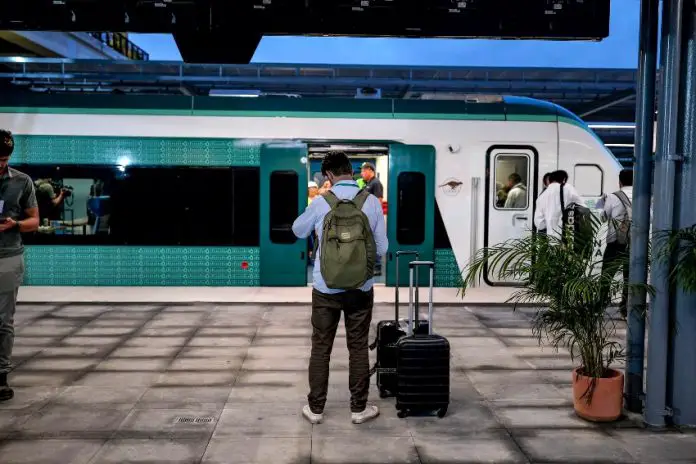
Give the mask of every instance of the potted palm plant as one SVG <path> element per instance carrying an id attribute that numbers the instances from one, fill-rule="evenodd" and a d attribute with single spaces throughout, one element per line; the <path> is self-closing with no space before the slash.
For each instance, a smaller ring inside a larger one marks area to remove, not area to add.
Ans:
<path id="1" fill-rule="evenodd" d="M 611 421 L 621 417 L 623 398 L 623 374 L 611 366 L 624 355 L 623 348 L 616 338 L 616 321 L 606 315 L 606 311 L 613 295 L 620 291 L 623 281 L 614 278 L 614 272 L 602 272 L 602 256 L 599 245 L 603 230 L 601 218 L 591 214 L 583 219 L 583 228 L 574 230 L 564 229 L 561 233 L 547 236 L 534 234 L 480 250 L 469 262 L 463 272 L 462 292 L 486 274 L 492 279 L 526 281 L 525 285 L 514 292 L 508 301 L 516 306 L 521 303 L 531 304 L 537 308 L 532 320 L 532 330 L 541 345 L 545 341 L 556 349 L 560 347 L 568 349 L 574 362 L 579 363 L 572 373 L 575 412 L 581 417 L 593 421 Z M 628 260 L 626 256 L 615 262 L 616 268 Z"/>

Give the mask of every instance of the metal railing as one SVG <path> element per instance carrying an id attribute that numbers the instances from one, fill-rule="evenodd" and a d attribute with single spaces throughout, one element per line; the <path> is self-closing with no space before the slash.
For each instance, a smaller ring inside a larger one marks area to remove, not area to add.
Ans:
<path id="1" fill-rule="evenodd" d="M 125 34 L 117 32 L 89 32 L 90 35 L 106 45 L 132 60 L 145 61 L 149 60 L 149 54 L 130 40 L 128 38 Z"/>

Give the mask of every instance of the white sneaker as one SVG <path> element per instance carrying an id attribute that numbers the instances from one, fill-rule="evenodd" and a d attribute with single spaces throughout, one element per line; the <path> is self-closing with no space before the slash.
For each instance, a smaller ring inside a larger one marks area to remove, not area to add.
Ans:
<path id="1" fill-rule="evenodd" d="M 357 413 L 352 413 L 352 422 L 355 424 L 360 424 L 370 420 L 378 416 L 380 412 L 378 406 L 368 404 L 363 412 Z"/>
<path id="2" fill-rule="evenodd" d="M 303 414 L 304 416 L 310 423 L 315 424 L 321 423 L 323 420 L 323 414 L 316 414 L 312 412 L 308 404 L 303 407 Z"/>

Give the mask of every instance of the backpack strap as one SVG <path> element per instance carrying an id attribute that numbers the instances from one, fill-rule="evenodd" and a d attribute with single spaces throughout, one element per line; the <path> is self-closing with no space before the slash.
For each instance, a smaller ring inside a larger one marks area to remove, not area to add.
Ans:
<path id="1" fill-rule="evenodd" d="M 621 202 L 627 211 L 632 204 L 631 200 L 628 197 L 623 191 L 619 190 L 619 191 L 614 192 L 614 194 Z"/>
<path id="2" fill-rule="evenodd" d="M 336 195 L 330 190 L 329 190 L 323 194 L 322 195 L 329 205 L 329 206 L 332 210 L 339 202 L 340 201 Z"/>
<path id="3" fill-rule="evenodd" d="M 361 210 L 370 194 L 365 188 L 362 188 L 356 195 L 353 200 L 353 201 L 358 209 Z"/>

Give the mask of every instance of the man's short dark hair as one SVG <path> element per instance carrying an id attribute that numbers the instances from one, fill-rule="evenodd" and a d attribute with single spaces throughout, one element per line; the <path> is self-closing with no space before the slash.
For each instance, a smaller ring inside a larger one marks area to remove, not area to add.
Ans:
<path id="1" fill-rule="evenodd" d="M 548 172 L 543 176 L 542 182 L 545 183 L 550 181 L 550 177 L 552 173 Z"/>
<path id="2" fill-rule="evenodd" d="M 619 180 L 622 186 L 633 186 L 633 170 L 629 169 L 623 169 L 619 174 Z"/>
<path id="3" fill-rule="evenodd" d="M 563 170 L 558 170 L 551 173 L 549 178 L 551 182 L 566 183 L 569 177 L 567 172 Z"/>
<path id="4" fill-rule="evenodd" d="M 7 157 L 11 156 L 14 150 L 14 139 L 11 132 L 6 130 L 0 129 L 0 157 Z"/>
<path id="5" fill-rule="evenodd" d="M 517 173 L 513 173 L 509 175 L 509 180 L 516 184 L 521 182 L 522 180 L 521 176 Z"/>
<path id="6" fill-rule="evenodd" d="M 330 152 L 326 154 L 322 162 L 321 169 L 322 174 L 325 176 L 330 172 L 335 176 L 352 175 L 353 171 L 351 163 L 347 155 L 343 152 L 334 151 L 336 152 Z"/>

